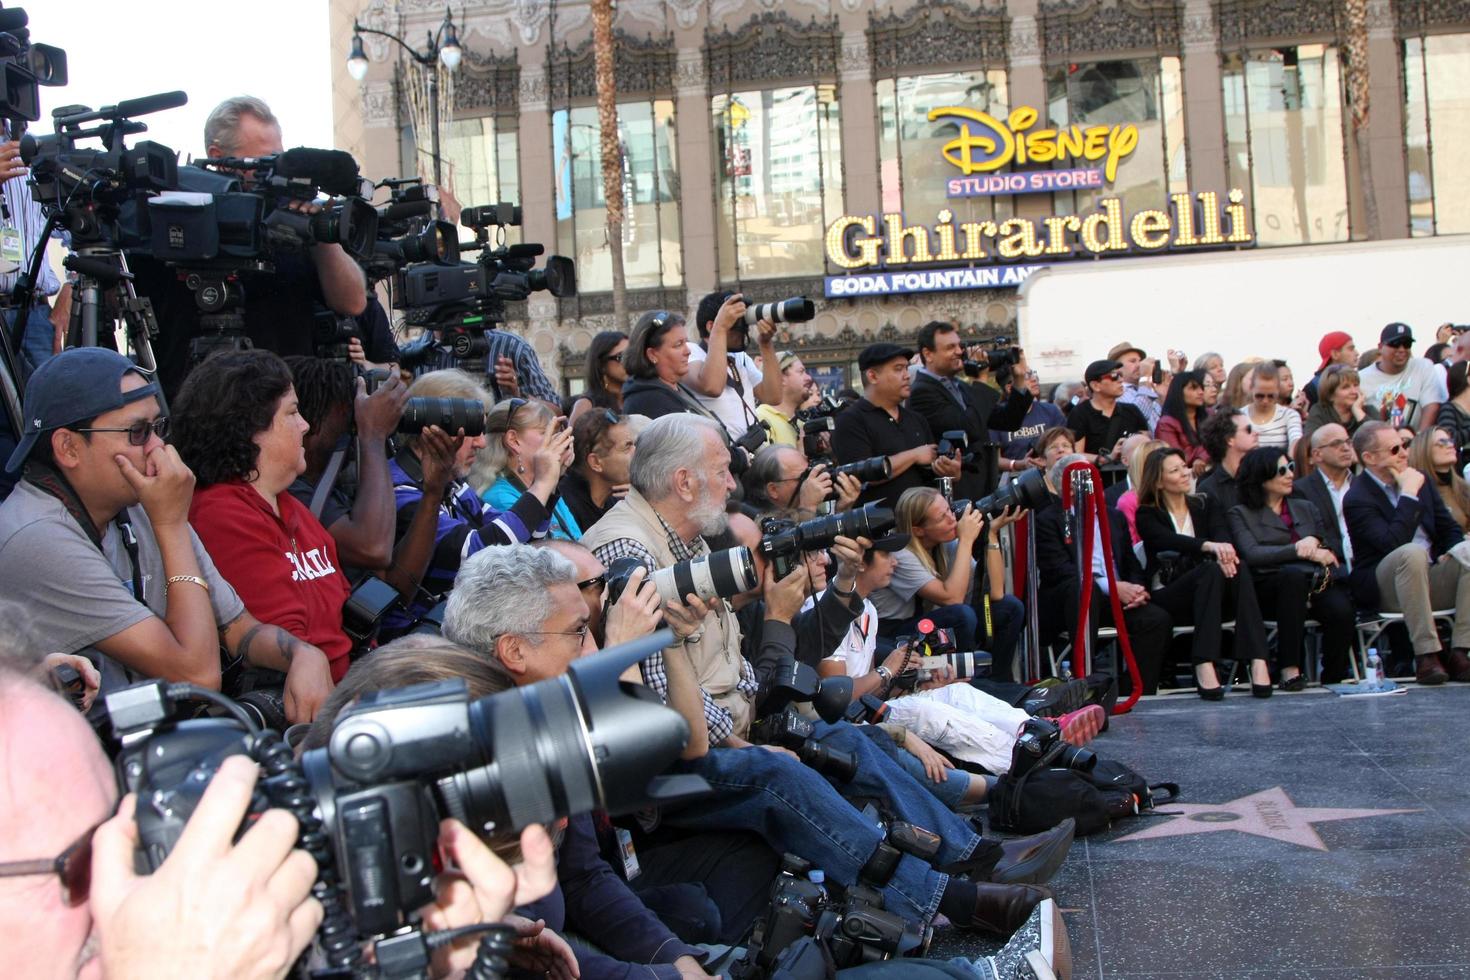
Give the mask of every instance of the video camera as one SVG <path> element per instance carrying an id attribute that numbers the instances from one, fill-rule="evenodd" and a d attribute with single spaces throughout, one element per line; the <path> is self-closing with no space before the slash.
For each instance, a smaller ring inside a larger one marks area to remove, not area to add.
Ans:
<path id="1" fill-rule="evenodd" d="M 982 372 L 987 370 L 993 374 L 997 373 L 1004 367 L 1014 366 L 1020 359 L 1020 348 L 1013 345 L 1012 337 L 1001 336 L 994 339 L 992 348 L 982 351 L 983 362 L 966 358 L 963 363 L 964 372 L 971 378 L 978 377 Z"/>
<path id="2" fill-rule="evenodd" d="M 762 522 L 763 535 L 758 550 L 772 564 L 772 573 L 778 578 L 784 578 L 799 564 L 802 554 L 830 548 L 838 536 L 853 538 L 863 537 L 874 540 L 885 535 L 895 524 L 893 511 L 871 503 L 863 507 L 835 514 L 816 517 L 800 523 L 784 519 L 768 518 Z"/>
<path id="3" fill-rule="evenodd" d="M 387 279 L 409 264 L 430 263 L 441 266 L 457 266 L 459 262 L 458 232 L 452 223 L 435 219 L 439 197 L 439 189 L 417 177 L 384 179 L 376 186 L 390 189 L 390 200 L 377 209 L 377 239 L 371 256 L 363 262 L 364 272 L 370 284 Z"/>
<path id="4" fill-rule="evenodd" d="M 900 638 L 900 643 L 908 642 L 911 656 L 918 656 L 917 664 L 899 673 L 894 680 L 895 687 L 912 690 L 920 684 L 929 682 L 948 668 L 956 679 L 969 680 L 978 676 L 988 676 L 992 666 L 992 655 L 984 650 L 959 651 L 952 630 L 936 627 L 932 620 L 925 618 L 917 623 L 918 635 Z"/>
<path id="5" fill-rule="evenodd" d="M 467 371 L 485 373 L 489 347 L 485 330 L 506 320 L 504 302 L 525 300 L 533 291 L 546 290 L 559 299 L 576 295 L 575 265 L 569 257 L 550 255 L 541 269 L 533 268 L 536 257 L 544 253 L 544 245 L 532 243 L 504 244 L 505 229 L 522 224 L 521 207 L 502 203 L 462 209 L 460 222 L 476 231 L 473 244 L 458 244 L 460 254 L 468 248 L 480 248 L 478 259 L 445 266 L 430 264 L 408 265 L 394 275 L 394 307 L 404 311 L 407 324 L 427 326 L 439 335 L 439 342 Z M 492 247 L 490 229 L 496 229 L 498 242 Z"/>
<path id="6" fill-rule="evenodd" d="M 440 817 L 452 816 L 477 832 L 501 835 L 598 808 L 617 815 L 709 791 L 703 779 L 693 776 L 654 777 L 678 756 L 689 739 L 688 724 L 642 685 L 620 683 L 619 673 L 672 642 L 671 634 L 664 632 L 573 662 L 566 675 L 471 702 L 461 679 L 368 694 L 341 713 L 327 747 L 309 750 L 297 761 L 277 733 L 258 730 L 229 698 L 191 686 L 150 681 L 108 695 L 107 710 L 122 747 L 117 764 L 123 790 L 139 794 L 136 812 L 142 869 L 156 870 L 178 842 L 210 779 L 226 756 L 245 753 L 261 763 L 264 774 L 245 825 L 270 806 L 288 808 L 301 824 L 301 843 L 319 865 L 316 894 L 326 912 L 318 937 L 327 967 L 342 973 L 360 971 L 361 941 L 372 940 L 378 977 L 418 976 L 427 966 L 428 948 L 416 910 L 432 901 Z M 176 720 L 177 698 L 202 695 L 225 705 L 236 718 Z"/>
<path id="7" fill-rule="evenodd" d="M 0 69 L 3 73 L 4 86 L 0 91 L 0 117 L 17 124 L 11 132 L 17 136 L 24 123 L 40 119 L 39 86 L 62 86 L 67 84 L 67 65 L 65 51 L 57 47 L 30 41 L 28 15 L 23 8 L 11 7 L 0 11 Z"/>

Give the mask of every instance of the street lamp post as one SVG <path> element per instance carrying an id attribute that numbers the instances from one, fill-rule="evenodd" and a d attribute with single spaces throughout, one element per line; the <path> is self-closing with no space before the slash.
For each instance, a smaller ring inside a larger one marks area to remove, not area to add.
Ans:
<path id="1" fill-rule="evenodd" d="M 456 71 L 462 57 L 462 51 L 450 9 L 447 5 L 445 19 L 436 31 L 427 34 L 427 51 L 420 52 L 392 33 L 363 26 L 355 20 L 352 45 L 347 64 L 349 74 L 360 83 L 367 75 L 369 64 L 363 46 L 362 35 L 369 34 L 387 38 L 402 47 L 416 63 L 428 69 L 431 124 L 431 147 L 435 185 L 442 184 L 442 167 L 440 151 L 439 90 L 436 62 L 440 63 L 450 72 Z"/>

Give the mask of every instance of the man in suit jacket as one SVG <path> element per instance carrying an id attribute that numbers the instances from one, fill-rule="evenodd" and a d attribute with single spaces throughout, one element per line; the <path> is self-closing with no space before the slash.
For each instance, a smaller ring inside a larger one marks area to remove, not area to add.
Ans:
<path id="1" fill-rule="evenodd" d="M 1354 481 L 1345 498 L 1344 511 L 1356 557 L 1350 580 L 1355 598 L 1361 607 L 1403 612 L 1413 643 L 1417 681 L 1422 684 L 1440 684 L 1449 678 L 1470 683 L 1470 584 L 1470 571 L 1449 552 L 1464 540 L 1463 533 L 1423 474 L 1410 466 L 1396 430 L 1385 422 L 1365 422 L 1354 436 L 1353 445 L 1364 466 L 1364 474 Z M 1456 610 L 1451 649 L 1442 663 L 1442 648 L 1431 612 L 1450 607 Z"/>
<path id="2" fill-rule="evenodd" d="M 1161 606 L 1151 603 L 1143 572 L 1132 548 L 1127 525 L 1121 514 L 1109 506 L 1107 510 L 1120 601 L 1123 606 L 1124 621 L 1146 695 L 1156 693 L 1161 666 L 1172 634 L 1173 618 Z M 1034 510 L 1030 518 L 1036 522 L 1036 560 L 1039 614 L 1044 642 L 1053 639 L 1061 630 L 1075 631 L 1078 613 L 1080 579 L 1073 545 L 1066 540 L 1067 513 L 1054 493 L 1045 504 Z M 1113 624 L 1105 571 L 1096 555 L 1101 547 L 1101 537 L 1096 538 L 1093 567 L 1088 577 L 1093 587 L 1089 620 L 1096 650 L 1096 632 L 1099 626 Z M 1088 456 L 1079 454 L 1063 458 L 1051 471 L 1060 474 L 1070 462 L 1089 460 Z"/>
<path id="3" fill-rule="evenodd" d="M 1001 459 L 989 436 L 989 430 L 1012 431 L 1022 426 L 1033 399 L 1023 383 L 1012 387 L 1004 400 L 996 389 L 984 384 L 970 384 L 959 381 L 964 357 L 958 329 L 951 323 L 932 321 L 919 331 L 918 344 L 922 364 L 913 383 L 907 407 L 925 417 L 936 438 L 946 431 L 962 430 L 968 435 L 968 459 L 953 489 L 957 498 L 978 499 L 993 492 L 998 484 L 1001 470 L 1023 470 L 1030 467 L 1025 460 Z M 1013 377 L 1025 378 L 1025 369 L 1023 361 L 1013 371 Z"/>
<path id="4" fill-rule="evenodd" d="M 1319 427 L 1310 437 L 1312 472 L 1295 481 L 1292 495 L 1312 502 L 1325 520 L 1323 543 L 1335 553 L 1348 569 L 1352 568 L 1354 555 L 1343 512 L 1343 503 L 1353 480 L 1352 468 L 1357 461 L 1351 440 L 1343 426 L 1334 423 Z"/>

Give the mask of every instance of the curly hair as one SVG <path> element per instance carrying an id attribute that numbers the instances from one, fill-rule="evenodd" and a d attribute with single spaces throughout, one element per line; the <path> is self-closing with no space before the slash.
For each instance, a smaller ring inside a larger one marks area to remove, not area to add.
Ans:
<path id="1" fill-rule="evenodd" d="M 1213 463 L 1219 465 L 1229 451 L 1229 443 L 1236 435 L 1236 417 L 1242 414 L 1240 410 L 1227 407 L 1222 407 L 1208 417 L 1200 427 L 1198 433 L 1200 441 Z"/>
<path id="2" fill-rule="evenodd" d="M 280 356 L 263 349 L 218 352 L 189 372 L 172 406 L 172 443 L 195 475 L 199 487 L 236 479 L 248 481 L 258 475 L 259 448 L 252 437 L 272 426 L 279 401 L 292 389 L 292 373 Z"/>
<path id="3" fill-rule="evenodd" d="M 299 411 L 312 430 L 318 432 L 334 408 L 343 406 L 352 411 L 356 395 L 356 376 L 351 365 L 341 360 L 295 355 L 284 359 L 292 374 L 294 386 L 299 400 Z"/>

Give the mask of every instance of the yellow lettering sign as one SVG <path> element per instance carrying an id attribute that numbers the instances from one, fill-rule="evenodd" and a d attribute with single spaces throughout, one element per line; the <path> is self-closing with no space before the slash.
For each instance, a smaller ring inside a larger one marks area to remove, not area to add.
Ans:
<path id="1" fill-rule="evenodd" d="M 1136 149 L 1140 137 L 1136 125 L 1103 125 L 1032 129 L 1040 115 L 1035 108 L 1024 106 L 1012 110 L 1004 123 L 985 112 L 961 106 L 934 108 L 927 113 L 929 121 L 948 120 L 958 127 L 960 133 L 941 147 L 943 157 L 967 176 L 994 171 L 1010 164 L 1064 162 L 1071 160 L 1090 162 L 1103 161 L 1106 181 L 1115 181 L 1119 163 Z"/>

